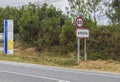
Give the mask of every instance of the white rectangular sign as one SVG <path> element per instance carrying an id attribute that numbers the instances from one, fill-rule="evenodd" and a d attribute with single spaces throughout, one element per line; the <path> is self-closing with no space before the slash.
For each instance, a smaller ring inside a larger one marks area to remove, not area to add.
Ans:
<path id="1" fill-rule="evenodd" d="M 77 29 L 77 37 L 80 38 L 88 38 L 89 36 L 89 30 L 87 29 Z"/>
<path id="2" fill-rule="evenodd" d="M 13 54 L 13 41 L 14 43 L 13 38 L 13 20 L 4 20 L 4 53 L 7 54 Z"/>

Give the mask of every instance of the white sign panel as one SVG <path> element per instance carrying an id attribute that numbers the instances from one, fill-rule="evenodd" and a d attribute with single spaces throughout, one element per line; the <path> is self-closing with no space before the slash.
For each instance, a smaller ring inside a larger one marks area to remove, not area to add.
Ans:
<path id="1" fill-rule="evenodd" d="M 4 53 L 7 54 L 13 54 L 13 20 L 4 20 Z"/>
<path id="2" fill-rule="evenodd" d="M 87 29 L 77 29 L 77 37 L 80 38 L 88 38 L 89 36 L 89 30 Z"/>

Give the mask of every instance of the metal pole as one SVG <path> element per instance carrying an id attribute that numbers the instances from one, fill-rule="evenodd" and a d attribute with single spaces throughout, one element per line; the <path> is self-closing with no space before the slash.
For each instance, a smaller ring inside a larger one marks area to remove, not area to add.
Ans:
<path id="1" fill-rule="evenodd" d="M 87 57 L 86 46 L 86 37 L 84 40 L 84 57 L 85 61 L 87 61 Z"/>
<path id="2" fill-rule="evenodd" d="M 80 38 L 78 38 L 78 48 L 77 57 L 77 61 L 79 65 L 80 62 Z"/>

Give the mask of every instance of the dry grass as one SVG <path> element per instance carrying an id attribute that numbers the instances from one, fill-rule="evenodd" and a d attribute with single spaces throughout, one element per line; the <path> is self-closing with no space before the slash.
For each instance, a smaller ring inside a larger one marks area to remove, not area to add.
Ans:
<path id="1" fill-rule="evenodd" d="M 35 48 L 19 48 L 21 49 L 17 49 L 14 54 L 15 55 L 3 55 L 2 51 L 1 53 L 0 51 L 0 59 L 3 60 L 15 61 L 20 62 L 24 62 L 38 64 L 53 66 L 57 66 L 61 67 L 72 68 L 78 69 L 89 70 L 100 71 L 115 72 L 120 73 L 120 63 L 119 61 L 107 60 L 106 61 L 100 60 L 95 61 L 89 60 L 86 62 L 85 62 L 82 60 L 78 66 L 76 63 L 76 57 L 72 56 L 74 55 L 71 56 L 70 54 L 66 55 L 59 55 L 54 53 L 44 52 L 41 53 L 36 51 Z"/>
<path id="2" fill-rule="evenodd" d="M 86 62 L 83 61 L 79 64 L 81 65 L 76 66 L 72 66 L 72 68 L 82 69 L 89 70 L 100 71 L 113 72 L 120 73 L 120 62 L 111 60 L 105 60 L 107 61 L 99 60 L 95 61 L 89 60 Z"/>

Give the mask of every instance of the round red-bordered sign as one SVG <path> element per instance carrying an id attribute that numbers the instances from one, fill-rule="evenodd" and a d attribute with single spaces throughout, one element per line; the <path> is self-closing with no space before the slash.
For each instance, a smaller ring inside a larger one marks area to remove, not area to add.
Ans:
<path id="1" fill-rule="evenodd" d="M 80 17 L 77 17 L 75 22 L 76 26 L 76 28 L 82 29 L 84 25 L 84 21 L 82 17 L 78 16 Z"/>

